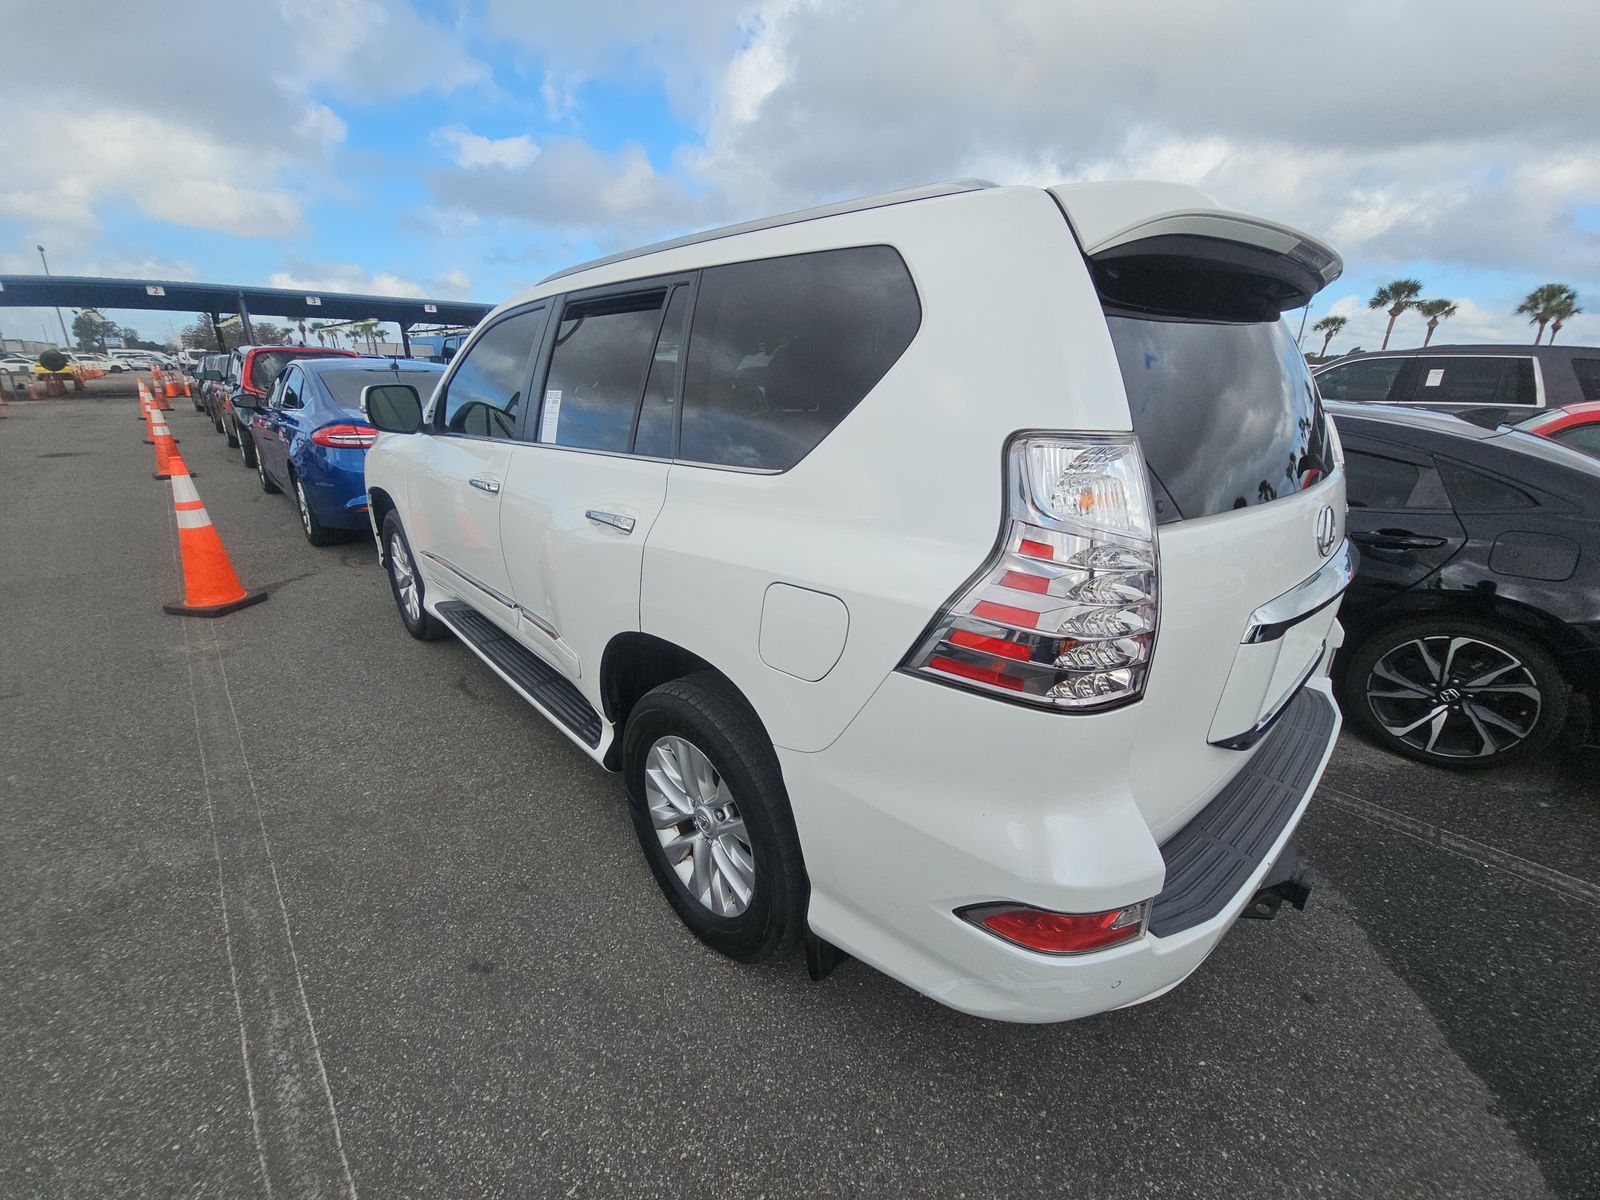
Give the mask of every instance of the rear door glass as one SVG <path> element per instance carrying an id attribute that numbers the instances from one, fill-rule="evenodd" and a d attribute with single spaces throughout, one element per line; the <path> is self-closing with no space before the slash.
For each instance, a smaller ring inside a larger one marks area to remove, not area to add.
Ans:
<path id="1" fill-rule="evenodd" d="M 1436 468 L 1430 464 L 1403 460 L 1346 448 L 1347 496 L 1350 507 L 1386 510 L 1447 510 L 1450 506 L 1449 498 Z"/>
<path id="2" fill-rule="evenodd" d="M 1534 402 L 1531 365 L 1529 361 L 1485 356 L 1461 357 L 1423 357 L 1419 358 L 1410 402 L 1417 403 L 1483 406 L 1511 404 L 1530 404 Z"/>
<path id="3" fill-rule="evenodd" d="M 1282 322 L 1229 324 L 1110 315 L 1108 322 L 1127 393 L 1132 420 L 1156 486 L 1157 519 L 1163 523 L 1265 504 L 1308 487 L 1330 470 L 1325 418 L 1299 348 Z"/>
<path id="4" fill-rule="evenodd" d="M 665 287 L 647 291 L 568 302 L 562 311 L 545 386 L 537 441 L 570 447 L 622 452 L 630 449 L 635 414 L 643 394 L 666 299 Z"/>

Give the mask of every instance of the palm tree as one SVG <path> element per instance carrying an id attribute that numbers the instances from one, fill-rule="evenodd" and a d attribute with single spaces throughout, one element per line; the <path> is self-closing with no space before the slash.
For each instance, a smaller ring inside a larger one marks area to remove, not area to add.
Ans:
<path id="1" fill-rule="evenodd" d="M 1329 315 L 1320 320 L 1312 326 L 1313 332 L 1321 332 L 1325 334 L 1323 345 L 1318 357 L 1326 357 L 1328 348 L 1332 338 L 1340 334 L 1348 323 L 1348 318 L 1336 315 Z"/>
<path id="2" fill-rule="evenodd" d="M 1527 315 L 1530 323 L 1538 325 L 1534 345 L 1539 345 L 1546 327 L 1555 316 L 1554 310 L 1570 295 L 1572 300 L 1576 301 L 1576 292 L 1564 285 L 1549 283 L 1538 287 L 1531 291 L 1513 312 L 1518 315 Z"/>
<path id="3" fill-rule="evenodd" d="M 1458 308 L 1457 303 L 1446 299 L 1432 299 L 1419 302 L 1416 306 L 1418 313 L 1428 319 L 1423 347 L 1428 346 L 1440 322 L 1456 315 Z"/>
<path id="4" fill-rule="evenodd" d="M 1423 286 L 1419 280 L 1406 278 L 1395 280 L 1379 288 L 1369 302 L 1369 309 L 1387 309 L 1389 320 L 1380 350 L 1386 348 L 1396 320 L 1403 312 L 1416 306 Z"/>
<path id="5" fill-rule="evenodd" d="M 1551 319 L 1549 344 L 1553 345 L 1557 334 L 1566 322 L 1583 311 L 1576 303 L 1578 297 L 1574 289 L 1565 285 L 1558 285 L 1561 294 L 1550 306 Z"/>

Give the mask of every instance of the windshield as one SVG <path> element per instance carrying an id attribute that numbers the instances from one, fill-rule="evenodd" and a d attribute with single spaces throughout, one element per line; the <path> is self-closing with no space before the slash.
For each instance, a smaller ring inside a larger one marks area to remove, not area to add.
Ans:
<path id="1" fill-rule="evenodd" d="M 1107 315 L 1134 423 L 1154 482 L 1158 521 L 1167 522 L 1264 504 L 1307 488 L 1331 469 L 1324 414 L 1301 354 L 1283 322 L 1232 324 Z"/>
<path id="2" fill-rule="evenodd" d="M 395 383 L 408 384 L 416 389 L 421 400 L 425 405 L 443 371 L 402 369 L 397 372 L 389 370 L 346 370 L 326 371 L 319 376 L 335 405 L 345 408 L 359 409 L 362 390 L 369 385 Z"/>

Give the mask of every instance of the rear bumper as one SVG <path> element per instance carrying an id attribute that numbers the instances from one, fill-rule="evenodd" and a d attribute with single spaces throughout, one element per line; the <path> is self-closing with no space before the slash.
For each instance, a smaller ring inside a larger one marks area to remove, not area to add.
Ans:
<path id="1" fill-rule="evenodd" d="M 1341 723 L 1326 676 L 1318 673 L 1275 729 L 1249 752 L 1235 752 L 1238 766 L 1183 828 L 1159 846 L 1129 789 L 1128 762 L 1105 750 L 1118 742 L 1109 730 L 1047 713 L 1032 730 L 1017 709 L 899 675 L 891 676 L 849 729 L 831 747 L 812 755 L 779 750 L 813 886 L 809 923 L 819 936 L 936 1000 L 972 1015 L 1019 1022 L 1062 1021 L 1139 1003 L 1173 988 L 1201 964 L 1258 890 L 1289 842 L 1330 756 Z M 1156 896 L 1150 932 L 1132 943 L 1081 957 L 1048 957 L 1005 943 L 953 915 L 965 905 L 1008 899 L 1068 913 L 1110 910 Z M 1172 789 L 1194 788 L 1193 779 L 1169 778 Z"/>

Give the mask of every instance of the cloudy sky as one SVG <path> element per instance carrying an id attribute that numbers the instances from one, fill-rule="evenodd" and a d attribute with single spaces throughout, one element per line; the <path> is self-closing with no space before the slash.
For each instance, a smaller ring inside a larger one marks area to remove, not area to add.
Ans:
<path id="1" fill-rule="evenodd" d="M 1343 253 L 1347 274 L 1318 297 L 1311 319 L 1333 310 L 1352 319 L 1333 349 L 1378 345 L 1383 318 L 1364 307 L 1376 284 L 1409 274 L 1462 307 L 1438 340 L 1526 340 L 1529 327 L 1510 310 L 1535 284 L 1569 282 L 1592 311 L 1563 330 L 1562 341 L 1600 343 L 1600 7 L 1592 0 L 1298 3 L 1293 0 L 991 0 L 584 0 L 249 0 L 245 3 L 1 0 L 0 273 L 37 271 L 36 242 L 47 246 L 56 273 L 144 276 L 499 301 L 557 266 L 663 235 L 920 182 L 975 175 L 1011 184 L 1146 177 L 1193 183 L 1234 204 L 1319 232 Z M 5 336 L 39 337 L 50 314 L 0 308 Z M 167 336 L 165 315 L 124 314 L 149 336 Z M 1421 342 L 1421 319 L 1404 317 L 1394 344 Z"/>

